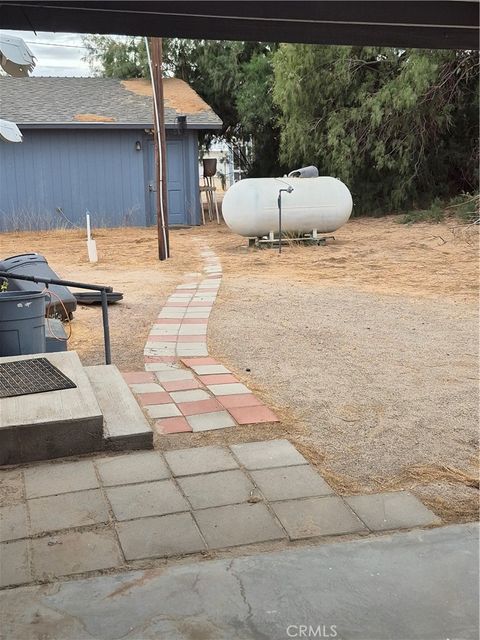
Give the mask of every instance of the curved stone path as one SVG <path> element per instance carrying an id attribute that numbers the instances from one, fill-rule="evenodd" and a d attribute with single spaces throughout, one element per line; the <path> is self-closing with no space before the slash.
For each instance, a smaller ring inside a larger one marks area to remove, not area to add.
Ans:
<path id="1" fill-rule="evenodd" d="M 276 415 L 266 406 L 222 364 L 208 355 L 207 338 L 208 320 L 221 283 L 222 269 L 218 258 L 208 246 L 201 243 L 199 247 L 204 264 L 202 273 L 186 274 L 184 283 L 178 285 L 163 307 L 151 329 L 144 348 L 145 372 L 134 372 L 123 375 L 156 428 L 162 434 L 182 432 L 201 431 L 234 427 L 239 424 L 254 424 L 279 421 Z"/>

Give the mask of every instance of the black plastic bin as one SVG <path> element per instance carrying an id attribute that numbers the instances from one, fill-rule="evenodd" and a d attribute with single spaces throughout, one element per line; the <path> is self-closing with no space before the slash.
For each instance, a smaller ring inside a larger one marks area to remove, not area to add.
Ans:
<path id="1" fill-rule="evenodd" d="M 40 277 L 59 279 L 59 277 L 50 267 L 45 257 L 36 253 L 29 253 L 10 257 L 0 262 L 0 271 L 9 272 Z M 70 318 L 77 306 L 77 302 L 75 297 L 67 287 L 59 285 L 49 285 L 48 289 L 53 293 L 47 298 L 46 305 L 46 313 L 50 316 L 66 319 L 66 314 L 58 298 L 60 298 L 67 311 L 67 314 Z M 8 278 L 8 291 L 42 291 L 46 286 L 42 283 L 38 283 Z"/>

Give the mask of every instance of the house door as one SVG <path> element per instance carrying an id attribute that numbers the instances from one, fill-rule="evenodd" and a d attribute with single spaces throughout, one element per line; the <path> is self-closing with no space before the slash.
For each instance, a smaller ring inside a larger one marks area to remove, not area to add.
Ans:
<path id="1" fill-rule="evenodd" d="M 168 216 L 169 224 L 174 225 L 181 225 L 188 224 L 188 220 L 186 204 L 185 167 L 184 148 L 183 140 L 167 140 L 167 182 L 168 204 Z M 154 145 L 153 141 L 149 141 L 149 179 L 147 187 L 149 191 L 150 221 L 154 224 L 156 217 L 156 190 L 155 167 Z"/>

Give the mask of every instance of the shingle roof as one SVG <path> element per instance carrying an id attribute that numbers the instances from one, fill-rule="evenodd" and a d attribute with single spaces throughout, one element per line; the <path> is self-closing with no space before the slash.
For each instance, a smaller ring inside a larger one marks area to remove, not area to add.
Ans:
<path id="1" fill-rule="evenodd" d="M 121 81 L 116 79 L 89 77 L 85 78 L 63 77 L 33 77 L 19 78 L 0 76 L 0 117 L 24 126 L 29 124 L 60 125 L 96 124 L 100 126 L 131 125 L 138 125 L 142 127 L 153 127 L 151 87 L 147 80 L 133 80 Z M 220 128 L 222 123 L 220 119 L 214 112 L 186 82 L 175 78 L 164 78 L 165 126 L 177 126 L 177 115 L 187 115 L 187 127 L 198 128 Z"/>

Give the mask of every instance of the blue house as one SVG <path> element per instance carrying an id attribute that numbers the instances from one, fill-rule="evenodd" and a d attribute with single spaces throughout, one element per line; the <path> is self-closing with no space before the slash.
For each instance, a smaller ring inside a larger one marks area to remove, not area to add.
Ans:
<path id="1" fill-rule="evenodd" d="M 152 96 L 150 83 L 145 79 L 120 80 L 103 78 L 39 77 L 24 78 L 0 77 L 0 117 L 17 123 L 23 134 L 23 142 L 18 144 L 0 143 L 0 231 L 55 228 L 66 225 L 66 219 L 77 225 L 84 225 L 85 211 L 90 211 L 94 227 L 141 226 L 155 224 L 156 216 Z M 173 225 L 194 225 L 200 223 L 198 151 L 198 133 L 203 130 L 215 130 L 221 128 L 221 120 L 187 83 L 174 77 L 164 80 L 164 102 L 167 148 L 167 177 L 169 222 Z"/>

